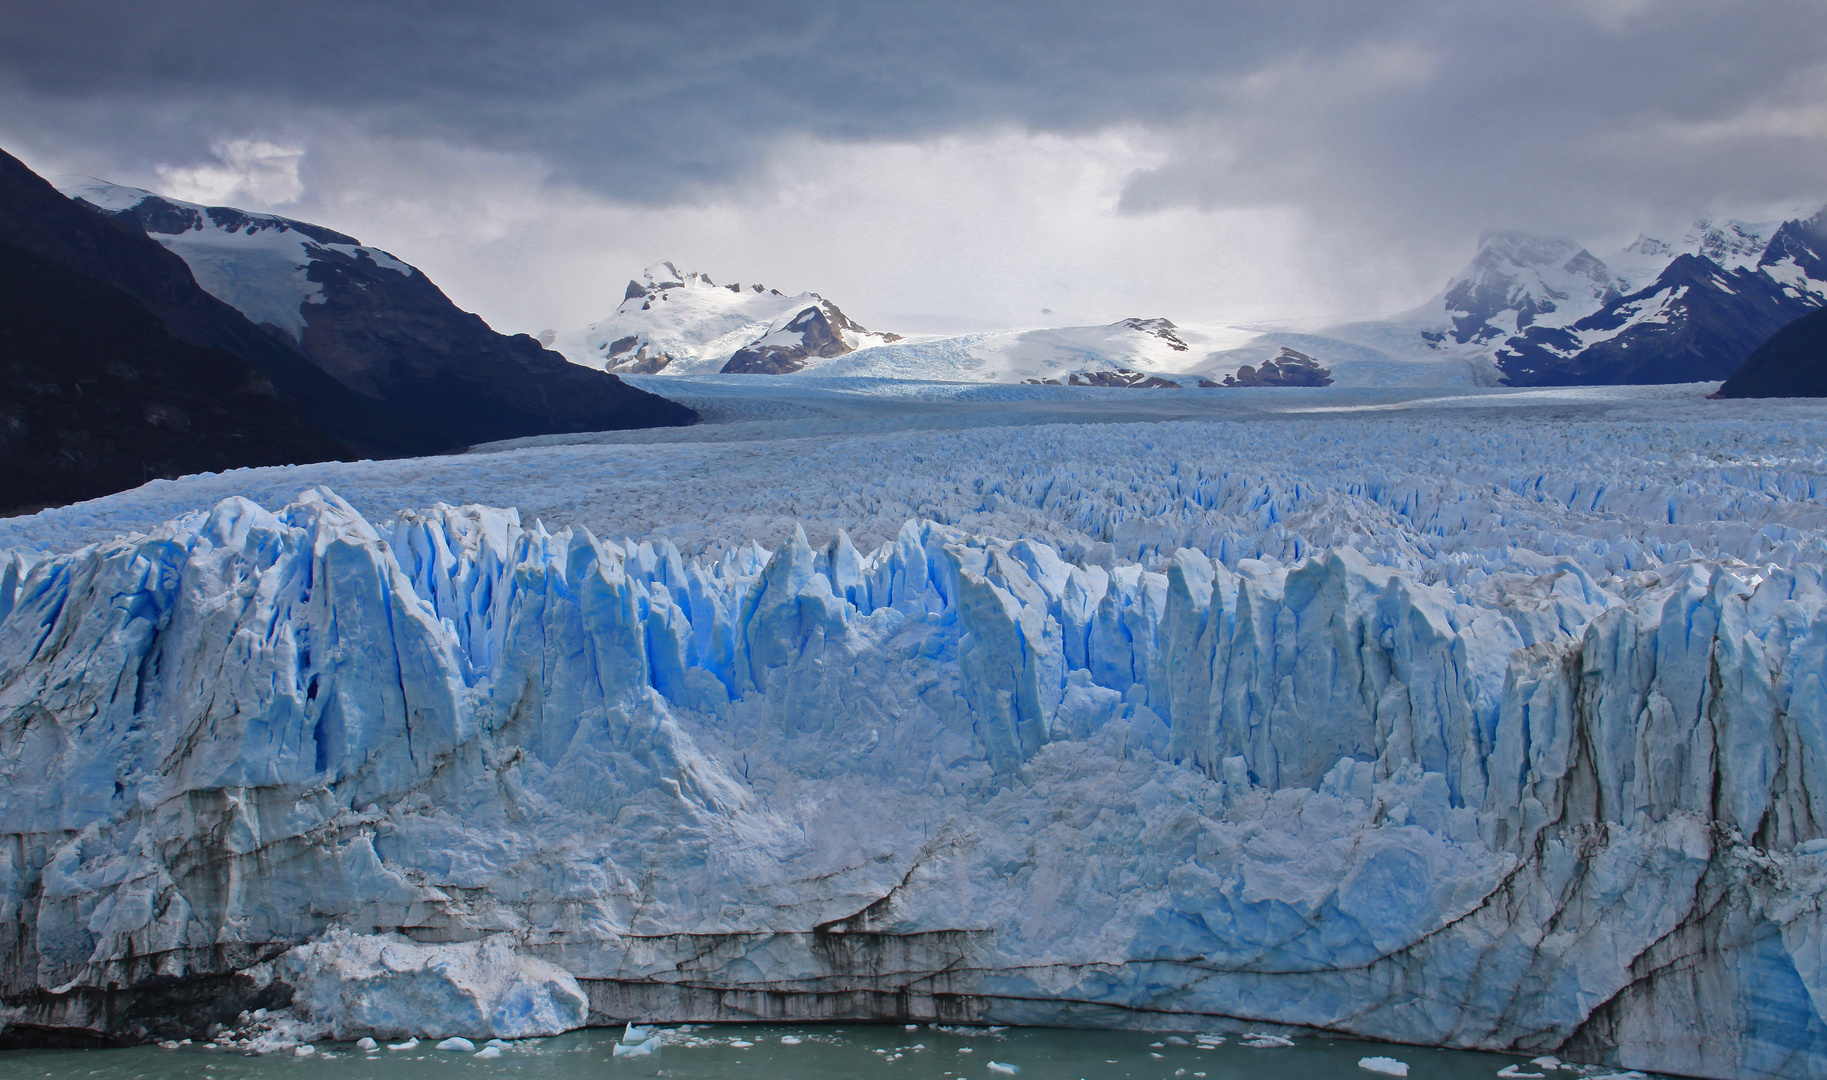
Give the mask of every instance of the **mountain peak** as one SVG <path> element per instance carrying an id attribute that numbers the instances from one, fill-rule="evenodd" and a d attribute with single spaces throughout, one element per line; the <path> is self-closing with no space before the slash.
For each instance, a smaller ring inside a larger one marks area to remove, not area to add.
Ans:
<path id="1" fill-rule="evenodd" d="M 1570 240 L 1513 230 L 1494 230 L 1481 233 L 1478 243 L 1478 252 L 1472 264 L 1504 262 L 1522 266 L 1550 266 L 1558 264 L 1584 251 L 1579 245 Z"/>

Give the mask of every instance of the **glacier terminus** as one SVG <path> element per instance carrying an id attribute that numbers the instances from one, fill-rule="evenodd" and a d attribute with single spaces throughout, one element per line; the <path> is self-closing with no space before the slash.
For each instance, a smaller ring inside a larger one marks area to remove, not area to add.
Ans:
<path id="1" fill-rule="evenodd" d="M 1503 394 L 1439 415 L 1322 395 L 1336 415 L 993 429 L 998 443 L 1034 465 L 996 492 L 966 483 L 885 534 L 854 540 L 855 520 L 805 518 L 780 534 L 687 544 L 530 520 L 511 508 L 402 501 L 377 484 L 440 484 L 424 463 L 354 463 L 338 475 L 391 513 L 305 483 L 277 502 L 232 495 L 181 510 L 216 481 L 251 489 L 311 475 L 298 466 L 150 487 L 117 499 L 171 499 L 142 531 L 44 548 L 15 531 L 0 562 L 0 963 L 8 1026 L 106 1037 L 203 1031 L 257 1008 L 283 1015 L 300 1037 L 516 1038 L 620 1021 L 878 1019 L 1342 1034 L 1724 1078 L 1826 1074 L 1827 611 L 1818 419 L 1796 412 L 1750 446 L 1723 422 L 1689 443 L 1748 450 L 1672 462 L 1656 440 L 1706 406 L 1654 389 L 1628 415 L 1554 420 L 1566 461 L 1492 451 L 1458 478 L 1390 479 L 1430 441 L 1495 446 L 1502 425 L 1525 447 L 1549 421 L 1501 414 Z M 907 471 L 938 491 L 968 467 L 984 428 L 858 436 L 849 422 L 773 421 L 747 385 L 722 410 L 779 438 L 728 445 L 728 454 L 861 447 L 844 491 L 899 484 L 884 446 L 927 457 Z M 686 434 L 497 452 L 631 476 L 690 436 L 719 454 L 712 423 Z M 1122 506 L 1171 522 L 1173 505 L 1225 527 L 1120 547 Z M 1549 473 L 1609 454 L 1634 486 L 1560 488 Z M 1127 480 L 1099 470 L 1113 439 L 1148 442 Z M 1262 475 L 1304 454 L 1335 461 L 1279 488 Z M 1043 403 L 1128 392 L 1033 387 Z M 990 528 L 1023 513 L 1057 527 Z"/>

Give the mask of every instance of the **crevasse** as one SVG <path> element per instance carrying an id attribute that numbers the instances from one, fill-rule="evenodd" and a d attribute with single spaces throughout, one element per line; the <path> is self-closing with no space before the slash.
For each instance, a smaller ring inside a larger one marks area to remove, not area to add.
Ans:
<path id="1" fill-rule="evenodd" d="M 1520 1050 L 1720 1077 L 1827 1074 L 1821 890 L 1827 883 L 1827 628 L 1820 568 L 1674 563 L 1599 583 L 1571 559 L 1447 588 L 1333 548 L 1288 567 L 1179 550 L 1153 567 L 1066 561 L 1052 548 L 915 520 L 881 548 L 742 545 L 705 564 L 670 547 L 521 525 L 513 510 L 439 506 L 376 526 L 321 488 L 274 514 L 236 498 L 152 532 L 45 559 L 0 559 L 0 904 L 0 972 L 12 1024 L 113 1032 L 161 1008 L 172 1024 L 213 1016 L 172 987 L 218 986 L 220 1009 L 271 991 L 269 960 L 320 934 L 402 934 L 424 944 L 498 940 L 577 979 L 594 1020 L 873 1017 L 1173 1026 L 1272 1023 L 1423 1044 Z"/>

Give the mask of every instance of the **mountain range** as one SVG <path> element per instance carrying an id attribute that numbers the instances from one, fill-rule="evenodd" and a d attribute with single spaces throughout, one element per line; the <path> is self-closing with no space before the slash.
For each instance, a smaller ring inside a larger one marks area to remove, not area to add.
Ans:
<path id="1" fill-rule="evenodd" d="M 974 382 L 1019 382 L 1152 387 L 1164 385 L 1258 386 L 1262 371 L 1291 354 L 1303 356 L 1302 384 L 1360 386 L 1590 385 L 1724 380 L 1775 331 L 1827 303 L 1827 218 L 1827 213 L 1770 223 L 1704 219 L 1675 242 L 1644 236 L 1602 260 L 1574 241 L 1511 231 L 1487 232 L 1470 263 L 1425 305 L 1395 316 L 1302 332 L 1135 317 L 1104 325 L 1027 328 L 952 336 L 901 337 L 866 331 L 816 292 L 788 296 L 756 285 L 715 285 L 707 275 L 663 263 L 631 282 L 615 314 L 580 331 L 554 337 L 556 348 L 578 363 L 634 374 L 790 373 Z"/>
<path id="2" fill-rule="evenodd" d="M 1402 370 L 1457 371 L 1470 381 L 1513 386 L 1592 385 L 1724 380 L 1733 374 L 1749 354 L 1779 329 L 1827 303 L 1827 216 L 1766 223 L 1702 219 L 1676 243 L 1641 235 L 1623 250 L 1603 260 L 1572 241 L 1505 231 L 1485 233 L 1470 264 L 1426 305 L 1389 319 L 1343 324 L 1310 333 L 1269 333 L 1239 349 L 1210 356 L 1205 371 L 1224 371 L 1285 346 L 1297 348 L 1336 368 L 1347 385 L 1374 382 Z"/>

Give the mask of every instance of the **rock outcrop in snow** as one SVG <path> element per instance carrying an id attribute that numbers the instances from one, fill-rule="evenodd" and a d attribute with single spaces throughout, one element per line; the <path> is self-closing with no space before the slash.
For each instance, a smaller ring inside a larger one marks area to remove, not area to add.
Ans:
<path id="1" fill-rule="evenodd" d="M 574 977 L 594 1020 L 879 1017 L 1239 1027 L 1266 1022 L 1407 1042 L 1537 1052 L 1701 1076 L 1811 1075 L 1827 1068 L 1821 896 L 1827 875 L 1827 599 L 1821 568 L 1672 563 L 1600 584 L 1573 560 L 1429 583 L 1337 548 L 1287 567 L 1180 550 L 1157 566 L 1066 562 L 1052 548 L 913 521 L 881 549 L 746 546 L 707 566 L 660 547 L 522 525 L 512 511 L 441 507 L 375 525 L 323 490 L 273 514 L 235 498 L 156 531 L 17 566 L 0 601 L 0 903 L 16 931 L 0 941 L 0 979 L 19 1023 L 104 1031 L 186 983 L 236 987 L 236 973 L 315 938 L 336 963 L 279 965 L 300 1009 L 343 1000 L 350 984 L 545 987 L 545 1013 L 565 1015 Z M 389 961 L 367 935 L 396 933 L 445 950 L 443 982 L 415 983 L 424 955 Z"/>
<path id="2" fill-rule="evenodd" d="M 554 346 L 575 363 L 627 374 L 699 374 L 710 373 L 779 374 L 797 371 L 818 359 L 840 356 L 862 348 L 901 340 L 897 334 L 872 332 L 848 319 L 832 302 L 810 291 L 791 296 L 758 284 L 716 284 L 705 273 L 681 271 L 672 262 L 646 268 L 641 280 L 631 280 L 614 314 L 575 333 L 555 336 Z"/>

